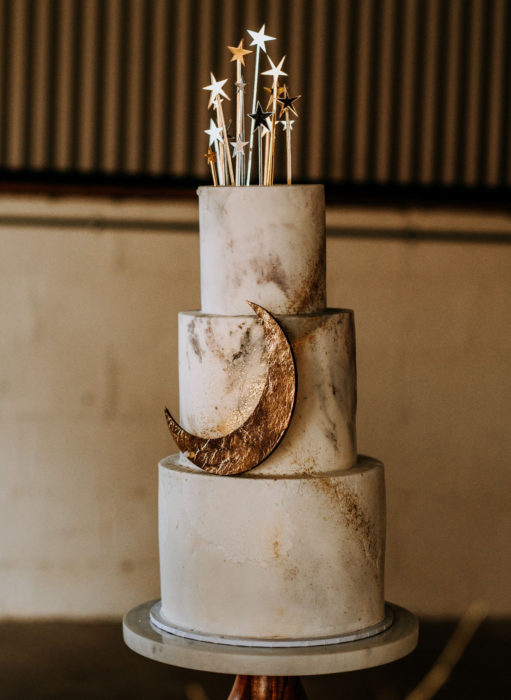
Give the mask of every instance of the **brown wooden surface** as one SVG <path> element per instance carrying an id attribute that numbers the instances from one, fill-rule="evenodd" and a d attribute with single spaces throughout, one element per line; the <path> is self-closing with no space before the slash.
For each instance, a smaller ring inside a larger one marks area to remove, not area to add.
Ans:
<path id="1" fill-rule="evenodd" d="M 228 700 L 306 700 L 306 696 L 299 678 L 295 677 L 269 676 L 254 676 L 238 675 L 236 679 Z"/>

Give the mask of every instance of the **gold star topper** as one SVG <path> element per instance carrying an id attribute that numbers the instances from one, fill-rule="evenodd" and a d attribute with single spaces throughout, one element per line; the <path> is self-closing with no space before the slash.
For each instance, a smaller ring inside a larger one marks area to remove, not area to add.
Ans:
<path id="1" fill-rule="evenodd" d="M 209 164 L 216 163 L 217 160 L 216 153 L 211 147 L 208 147 L 208 152 L 204 154 L 204 157 L 207 158 L 207 163 Z"/>
<path id="2" fill-rule="evenodd" d="M 272 88 L 267 86 L 263 86 L 263 90 L 267 92 L 269 96 L 268 101 L 266 108 L 266 109 L 270 109 L 272 105 L 273 101 L 273 90 Z M 283 86 L 277 85 L 277 98 L 285 94 L 286 88 L 287 87 Z"/>
<path id="3" fill-rule="evenodd" d="M 244 56 L 248 54 L 252 53 L 252 51 L 243 48 L 243 44 L 244 40 L 241 39 L 237 47 L 229 46 L 227 47 L 233 55 L 230 61 L 240 61 L 245 68 L 245 63 Z"/>

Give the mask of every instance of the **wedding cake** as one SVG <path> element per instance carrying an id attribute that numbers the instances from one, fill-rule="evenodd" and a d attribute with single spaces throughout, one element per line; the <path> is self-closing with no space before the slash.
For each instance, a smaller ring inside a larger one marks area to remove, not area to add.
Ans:
<path id="1" fill-rule="evenodd" d="M 385 494 L 383 464 L 371 458 L 356 455 L 356 376 L 354 319 L 352 310 L 326 308 L 325 277 L 325 209 L 322 185 L 277 185 L 240 187 L 199 187 L 202 310 L 179 313 L 179 366 L 180 426 L 201 438 L 213 438 L 232 433 L 252 415 L 267 385 L 268 368 L 272 359 L 261 321 L 246 302 L 253 302 L 273 315 L 290 343 L 296 367 L 296 399 L 292 416 L 283 438 L 264 461 L 246 472 L 224 476 L 193 465 L 190 453 L 176 453 L 159 463 L 159 538 L 162 600 L 152 610 L 151 619 L 160 629 L 189 638 L 237 645 L 286 646 L 332 643 L 376 634 L 391 624 L 384 605 Z M 265 415 L 257 428 L 263 432 L 273 416 Z"/>

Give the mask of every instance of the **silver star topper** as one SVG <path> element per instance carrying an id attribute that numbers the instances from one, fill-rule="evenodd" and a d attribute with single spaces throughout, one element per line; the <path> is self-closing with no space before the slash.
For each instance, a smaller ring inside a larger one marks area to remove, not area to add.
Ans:
<path id="1" fill-rule="evenodd" d="M 209 144 L 210 146 L 215 143 L 222 140 L 222 128 L 216 125 L 212 118 L 210 121 L 210 128 L 204 132 L 209 135 Z"/>
<path id="2" fill-rule="evenodd" d="M 288 74 L 281 70 L 282 66 L 286 57 L 286 56 L 283 57 L 278 65 L 276 67 L 269 56 L 268 57 L 271 67 L 272 68 L 260 74 L 263 75 L 269 75 L 273 76 L 274 82 L 277 81 L 279 76 L 285 76 Z"/>
<path id="3" fill-rule="evenodd" d="M 241 137 L 239 135 L 237 139 L 238 140 L 231 142 L 231 146 L 233 147 L 233 156 L 237 156 L 239 154 L 243 155 L 245 146 L 248 144 L 248 140 L 247 142 L 242 141 Z"/>
<path id="4" fill-rule="evenodd" d="M 247 30 L 247 31 L 253 39 L 249 46 L 256 45 L 266 53 L 265 43 L 268 41 L 275 40 L 275 37 L 270 36 L 265 34 L 265 25 L 264 23 L 260 30 L 257 32 L 251 30 Z"/>
<path id="5" fill-rule="evenodd" d="M 227 78 L 218 82 L 212 72 L 210 74 L 211 84 L 202 88 L 205 90 L 211 91 L 211 95 L 208 104 L 208 109 L 213 104 L 219 94 L 229 100 L 231 100 L 221 87 L 227 82 Z"/>

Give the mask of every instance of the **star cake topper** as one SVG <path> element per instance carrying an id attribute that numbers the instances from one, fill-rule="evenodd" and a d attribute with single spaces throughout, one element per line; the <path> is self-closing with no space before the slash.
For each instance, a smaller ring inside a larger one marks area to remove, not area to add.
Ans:
<path id="1" fill-rule="evenodd" d="M 258 100 L 257 105 L 256 112 L 248 115 L 254 122 L 254 129 L 262 126 L 269 129 L 269 121 L 272 116 L 272 112 L 263 112 L 260 102 Z"/>
<path id="2" fill-rule="evenodd" d="M 276 39 L 267 33 L 265 24 L 258 30 L 247 30 L 250 37 L 250 48 L 246 48 L 242 37 L 237 44 L 227 46 L 230 56 L 230 65 L 235 64 L 232 89 L 233 97 L 228 115 L 225 100 L 231 100 L 224 88 L 229 79 L 217 80 L 214 73 L 210 71 L 210 84 L 204 87 L 209 93 L 208 109 L 215 110 L 205 132 L 209 138 L 209 150 L 205 155 L 215 185 L 226 186 L 250 186 L 254 181 L 252 163 L 256 163 L 259 185 L 270 186 L 274 184 L 275 172 L 279 173 L 278 161 L 284 151 L 280 143 L 285 140 L 287 183 L 291 184 L 292 160 L 292 140 L 291 133 L 298 113 L 295 105 L 301 96 L 290 96 L 284 77 L 288 74 L 282 69 L 287 56 L 274 63 L 267 51 L 267 43 Z M 269 67 L 266 71 L 260 69 L 261 53 L 266 54 Z M 262 106 L 266 101 L 263 90 L 269 94 L 266 109 Z M 271 83 L 262 79 L 270 75 Z"/>
<path id="3" fill-rule="evenodd" d="M 285 60 L 286 56 L 283 57 L 278 65 L 276 67 L 271 58 L 267 56 L 271 66 L 271 68 L 261 73 L 263 75 L 270 75 L 274 77 L 274 82 L 277 81 L 279 76 L 287 76 L 287 73 L 281 70 L 283 64 Z"/>
<path id="4" fill-rule="evenodd" d="M 209 144 L 210 146 L 215 143 L 222 140 L 222 128 L 216 125 L 213 119 L 210 118 L 210 128 L 204 131 L 209 135 Z"/>
<path id="5" fill-rule="evenodd" d="M 251 30 L 247 30 L 247 31 L 253 39 L 249 46 L 256 46 L 260 49 L 266 53 L 265 43 L 269 41 L 275 40 L 275 37 L 270 36 L 265 34 L 265 24 L 263 24 L 261 28 L 258 32 Z"/>
<path id="6" fill-rule="evenodd" d="M 211 91 L 210 99 L 208 105 L 209 109 L 218 96 L 222 96 L 228 100 L 230 99 L 223 89 L 223 85 L 228 82 L 228 79 L 217 81 L 212 71 L 210 74 L 211 84 L 202 88 L 205 90 Z"/>
<path id="7" fill-rule="evenodd" d="M 301 98 L 301 94 L 295 97 L 289 97 L 286 85 L 284 87 L 284 97 L 277 96 L 277 102 L 281 105 L 281 110 L 280 117 L 284 112 L 288 111 L 292 112 L 295 116 L 299 116 L 298 115 L 293 104 L 295 101 Z"/>
<path id="8" fill-rule="evenodd" d="M 237 47 L 229 46 L 227 47 L 233 55 L 230 61 L 239 61 L 245 67 L 245 63 L 244 56 L 248 54 L 253 53 L 251 50 L 245 49 L 243 48 L 243 44 L 244 40 L 241 39 Z"/>

